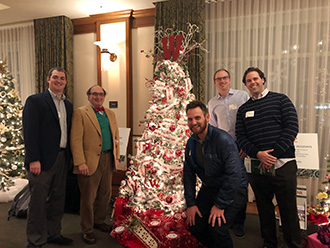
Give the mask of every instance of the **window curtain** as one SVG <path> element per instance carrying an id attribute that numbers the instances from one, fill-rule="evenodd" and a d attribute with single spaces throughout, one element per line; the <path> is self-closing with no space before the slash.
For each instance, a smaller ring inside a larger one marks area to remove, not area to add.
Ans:
<path id="1" fill-rule="evenodd" d="M 325 181 L 327 162 L 329 158 L 330 148 L 329 140 L 330 136 L 330 17 L 330 5 L 328 0 L 226 0 L 214 1 L 206 4 L 206 26 L 207 48 L 209 52 L 206 56 L 206 99 L 208 100 L 217 94 L 212 77 L 217 68 L 226 68 L 230 71 L 232 80 L 232 88 L 247 90 L 241 80 L 245 69 L 251 66 L 256 66 L 264 71 L 267 79 L 266 87 L 270 90 L 288 95 L 296 107 L 298 113 L 300 133 L 318 133 L 320 178 L 310 177 L 298 177 L 298 184 L 307 185 L 308 204 L 316 204 L 315 196 L 319 188 L 323 188 L 320 182 Z M 318 176 L 318 172 L 314 175 Z"/>
<path id="2" fill-rule="evenodd" d="M 194 39 L 198 42 L 202 42 L 205 38 L 205 4 L 204 0 L 170 0 L 162 2 L 156 2 L 155 5 L 156 9 L 156 13 L 155 30 L 171 28 L 182 30 L 187 33 L 187 23 L 196 24 L 200 28 L 200 32 L 195 34 Z M 190 56 L 187 64 L 190 76 L 193 86 L 192 92 L 194 93 L 197 99 L 204 101 L 205 95 L 205 76 L 204 72 L 205 68 L 205 53 L 200 49 L 195 49 L 194 53 L 199 54 L 198 56 L 194 55 Z"/>
<path id="3" fill-rule="evenodd" d="M 64 68 L 67 72 L 67 84 L 65 88 L 64 93 L 69 100 L 73 102 L 73 32 L 74 30 L 72 22 L 68 17 L 63 16 L 54 17 L 34 20 L 35 30 L 35 34 L 36 78 L 37 81 L 36 86 L 36 92 L 42 92 L 48 88 L 47 78 L 47 74 L 50 68 L 58 66 Z"/>
<path id="4" fill-rule="evenodd" d="M 35 92 L 35 62 L 34 35 L 34 31 L 33 22 L 27 22 L 13 25 L 5 26 L 0 26 L 0 60 L 7 60 L 8 69 L 14 78 L 15 86 L 16 90 L 18 91 L 23 105 L 27 97 Z"/>

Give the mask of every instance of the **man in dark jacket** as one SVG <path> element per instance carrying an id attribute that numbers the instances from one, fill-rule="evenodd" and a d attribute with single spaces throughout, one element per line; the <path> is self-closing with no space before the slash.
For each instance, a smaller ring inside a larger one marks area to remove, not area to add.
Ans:
<path id="1" fill-rule="evenodd" d="M 183 171 L 184 194 L 187 206 L 187 218 L 190 226 L 189 229 L 198 240 L 207 247 L 215 247 L 229 248 L 233 247 L 232 241 L 229 232 L 229 228 L 232 224 L 236 215 L 239 211 L 247 202 L 247 177 L 246 170 L 240 158 L 236 143 L 230 135 L 226 132 L 208 124 L 209 116 L 206 106 L 201 101 L 193 101 L 187 105 L 186 109 L 188 121 L 188 125 L 193 134 L 188 141 L 186 146 L 184 170 Z M 196 175 L 202 180 L 202 186 L 196 198 Z"/>
<path id="2" fill-rule="evenodd" d="M 50 69 L 47 79 L 50 88 L 44 92 L 30 96 L 27 100 L 23 112 L 23 126 L 25 146 L 25 166 L 28 172 L 29 186 L 31 197 L 29 208 L 27 224 L 27 232 L 28 248 L 35 247 L 41 247 L 47 243 L 53 243 L 59 245 L 71 245 L 72 239 L 61 236 L 61 221 L 64 212 L 66 181 L 67 172 L 71 158 L 69 137 L 71 125 L 71 118 L 73 110 L 73 106 L 64 96 L 63 91 L 67 82 L 66 72 L 63 68 L 58 67 Z"/>

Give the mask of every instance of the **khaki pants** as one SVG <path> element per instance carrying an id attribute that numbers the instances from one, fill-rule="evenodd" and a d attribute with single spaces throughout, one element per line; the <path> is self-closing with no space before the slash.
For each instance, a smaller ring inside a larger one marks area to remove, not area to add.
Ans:
<path id="1" fill-rule="evenodd" d="M 95 173 L 90 176 L 78 175 L 78 183 L 79 185 L 81 198 L 80 199 L 80 209 L 81 223 L 82 233 L 92 233 L 94 224 L 102 224 L 105 219 L 111 196 L 112 175 L 114 163 L 114 158 L 112 150 L 106 153 L 102 153 L 99 162 L 98 167 Z"/>

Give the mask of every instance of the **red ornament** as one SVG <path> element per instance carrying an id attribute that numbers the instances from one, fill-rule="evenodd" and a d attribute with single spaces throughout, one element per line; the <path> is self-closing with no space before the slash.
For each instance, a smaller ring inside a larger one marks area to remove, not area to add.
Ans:
<path id="1" fill-rule="evenodd" d="M 176 150 L 175 153 L 176 156 L 178 157 L 182 155 L 182 151 L 180 150 Z"/>
<path id="2" fill-rule="evenodd" d="M 168 98 L 164 97 L 161 99 L 162 103 L 167 103 L 167 99 Z"/>
<path id="3" fill-rule="evenodd" d="M 170 204 L 173 200 L 174 199 L 170 196 L 167 196 L 166 198 L 166 202 Z"/>
<path id="4" fill-rule="evenodd" d="M 173 132 L 175 131 L 176 127 L 173 123 L 169 128 L 170 131 Z"/>

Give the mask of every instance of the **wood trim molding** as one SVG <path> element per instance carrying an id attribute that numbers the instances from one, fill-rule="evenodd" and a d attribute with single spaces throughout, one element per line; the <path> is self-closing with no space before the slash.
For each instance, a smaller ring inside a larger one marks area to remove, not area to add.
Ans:
<path id="1" fill-rule="evenodd" d="M 101 50 L 98 45 L 97 47 L 96 45 L 97 51 L 97 84 L 102 87 L 102 77 L 101 72 L 102 74 L 101 67 Z M 100 29 L 100 23 L 98 22 L 95 23 L 96 29 L 96 40 L 99 41 L 100 41 L 101 34 Z"/>
<path id="2" fill-rule="evenodd" d="M 156 11 L 155 13 L 155 8 L 150 8 L 152 9 L 146 9 L 133 11 L 132 15 L 133 19 L 132 28 L 146 27 L 155 25 L 155 17 Z"/>
<path id="3" fill-rule="evenodd" d="M 136 10 L 128 10 L 106 13 L 102 14 L 90 15 L 89 17 L 73 19 L 72 20 L 74 27 L 74 34 L 97 33 L 97 23 L 101 23 L 101 24 L 105 23 L 118 22 L 124 21 L 128 18 L 133 18 L 133 22 L 131 28 L 143 27 L 150 26 L 154 26 L 155 20 L 155 8 L 150 9 Z"/>
<path id="4" fill-rule="evenodd" d="M 132 129 L 133 127 L 133 112 L 132 114 L 133 106 L 133 94 L 132 73 L 132 22 L 132 18 L 127 18 L 126 27 L 126 92 L 126 96 L 127 116 L 126 114 L 127 122 L 127 127 Z M 133 150 L 132 141 L 132 132 L 131 130 L 129 137 L 127 151 L 128 154 L 132 154 Z"/>

